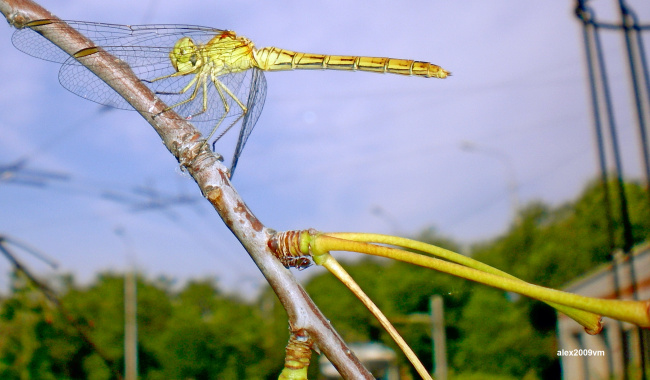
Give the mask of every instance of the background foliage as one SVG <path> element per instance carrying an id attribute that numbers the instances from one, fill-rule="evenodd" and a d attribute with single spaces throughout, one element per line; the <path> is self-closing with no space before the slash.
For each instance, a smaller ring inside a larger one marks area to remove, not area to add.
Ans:
<path id="1" fill-rule="evenodd" d="M 390 318 L 401 322 L 406 315 L 428 312 L 430 295 L 438 294 L 444 297 L 449 362 L 454 378 L 550 379 L 559 377 L 559 363 L 556 353 L 555 312 L 544 304 L 421 268 L 386 260 L 365 259 L 346 266 L 350 273 Z M 138 277 L 139 370 L 141 379 L 275 379 L 281 369 L 288 332 L 285 313 L 268 289 L 254 302 L 246 302 L 235 296 L 222 293 L 215 279 L 199 279 L 177 288 L 170 279 Z M 113 273 L 102 274 L 89 286 L 78 286 L 72 277 L 55 279 L 64 305 L 113 364 L 107 365 L 93 348 L 84 342 L 73 327 L 51 303 L 19 273 L 13 273 L 12 288 L 0 301 L 0 379 L 111 379 L 110 365 L 120 372 L 123 367 L 123 275 Z M 476 258 L 536 284 L 559 287 L 609 259 L 611 254 L 606 229 L 602 187 L 592 183 L 575 202 L 555 207 L 536 202 L 521 210 L 519 218 L 503 236 L 473 246 L 468 251 Z M 381 341 L 390 346 L 392 342 L 358 301 L 329 274 L 311 277 L 305 287 L 347 342 Z M 650 230 L 647 194 L 639 184 L 627 183 L 626 188 L 636 244 L 646 240 Z M 430 331 L 428 325 L 397 323 L 398 328 L 429 369 L 432 363 Z M 416 238 L 458 251 L 460 247 L 428 230 Z M 620 217 L 615 213 L 614 233 L 619 245 L 621 237 Z M 315 375 L 318 368 L 315 364 L 309 369 Z"/>

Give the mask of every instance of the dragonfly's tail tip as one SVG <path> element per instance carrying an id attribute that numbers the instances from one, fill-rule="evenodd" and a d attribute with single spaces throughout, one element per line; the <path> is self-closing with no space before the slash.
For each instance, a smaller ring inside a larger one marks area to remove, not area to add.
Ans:
<path id="1" fill-rule="evenodd" d="M 430 76 L 433 77 L 440 79 L 444 79 L 450 76 L 452 76 L 452 73 L 440 67 L 437 68 L 439 69 L 433 72 L 432 72 Z"/>

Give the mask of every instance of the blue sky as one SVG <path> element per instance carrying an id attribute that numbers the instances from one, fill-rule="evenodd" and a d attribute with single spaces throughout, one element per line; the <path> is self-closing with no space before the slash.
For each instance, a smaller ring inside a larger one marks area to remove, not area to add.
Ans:
<path id="1" fill-rule="evenodd" d="M 238 165 L 234 183 L 247 203 L 264 224 L 276 230 L 314 228 L 326 231 L 360 231 L 410 234 L 429 227 L 466 244 L 502 234 L 512 220 L 512 197 L 507 184 L 513 177 L 505 162 L 512 166 L 519 203 L 541 200 L 554 205 L 572 199 L 598 173 L 580 25 L 573 15 L 573 2 L 556 0 L 540 2 L 492 1 L 449 2 L 441 1 L 218 2 L 162 1 L 41 1 L 42 5 L 63 19 L 129 24 L 152 23 L 196 24 L 232 30 L 253 40 L 258 47 L 270 46 L 315 53 L 381 56 L 429 61 L 452 71 L 453 77 L 443 80 L 332 71 L 301 71 L 266 73 L 268 88 L 265 107 Z M 60 262 L 59 272 L 73 272 L 82 282 L 91 279 L 98 270 L 122 270 L 132 261 L 149 276 L 166 275 L 178 278 L 217 276 L 226 288 L 248 290 L 263 279 L 242 248 L 205 201 L 158 211 L 131 211 L 128 206 L 100 197 L 105 190 L 126 195 L 135 187 L 148 187 L 169 195 L 200 196 L 195 184 L 181 172 L 150 126 L 134 112 L 115 110 L 103 113 L 101 107 L 66 91 L 57 81 L 58 65 L 23 55 L 11 45 L 12 28 L 6 26 L 0 35 L 3 58 L 0 74 L 0 166 L 27 156 L 30 168 L 69 173 L 71 178 L 42 189 L 0 182 L 0 233 L 28 243 Z M 621 35 L 604 34 L 627 177 L 641 177 Z M 618 20 L 611 1 L 593 0 L 600 18 Z M 629 1 L 642 20 L 650 21 L 650 3 Z M 44 275 L 56 273 L 21 253 L 22 258 Z M 460 149 L 464 141 L 475 145 L 474 153 Z M 10 265 L 0 259 L 0 268 L 5 274 Z M 6 275 L 0 275 L 0 286 L 6 283 Z M 498 152 L 506 161 L 486 152 Z"/>

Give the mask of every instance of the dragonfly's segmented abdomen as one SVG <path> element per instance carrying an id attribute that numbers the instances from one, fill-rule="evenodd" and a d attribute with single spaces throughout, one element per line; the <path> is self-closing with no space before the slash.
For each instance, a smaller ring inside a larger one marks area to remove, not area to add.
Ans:
<path id="1" fill-rule="evenodd" d="M 361 71 L 419 76 L 425 77 L 445 78 L 451 74 L 439 66 L 430 63 L 410 60 L 388 58 L 330 55 L 302 53 L 271 47 L 256 50 L 255 55 L 259 69 L 271 71 L 301 69 L 323 69 Z"/>

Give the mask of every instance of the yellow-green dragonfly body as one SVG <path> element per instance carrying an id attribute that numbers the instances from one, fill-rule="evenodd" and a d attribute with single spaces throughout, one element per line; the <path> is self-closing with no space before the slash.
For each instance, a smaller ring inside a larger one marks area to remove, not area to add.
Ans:
<path id="1" fill-rule="evenodd" d="M 78 62 L 76 58 L 92 55 L 98 48 L 85 49 L 71 56 L 41 36 L 38 32 L 46 28 L 60 28 L 66 24 L 76 29 L 104 50 L 126 62 L 137 76 L 179 115 L 197 123 L 207 142 L 214 144 L 233 126 L 242 124 L 230 168 L 232 176 L 241 152 L 261 112 L 266 94 L 266 82 L 262 71 L 309 69 L 353 70 L 439 78 L 445 78 L 451 74 L 437 65 L 424 62 L 399 59 L 300 53 L 273 47 L 257 49 L 250 40 L 231 31 L 191 25 L 123 25 L 73 21 L 40 20 L 28 24 L 14 33 L 12 40 L 17 49 L 33 56 L 63 64 L 58 78 L 65 88 L 86 99 L 117 108 L 133 109 L 127 102 L 100 79 Z"/>

